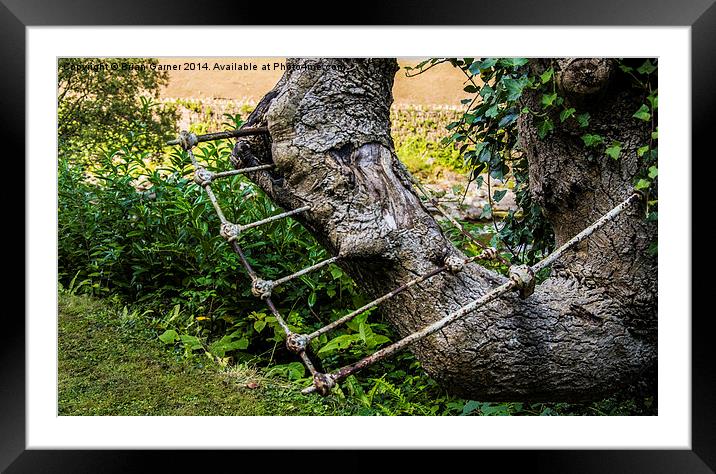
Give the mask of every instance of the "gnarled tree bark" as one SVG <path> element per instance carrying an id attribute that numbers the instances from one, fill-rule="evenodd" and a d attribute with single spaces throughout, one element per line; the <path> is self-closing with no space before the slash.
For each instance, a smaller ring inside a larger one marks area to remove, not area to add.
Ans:
<path id="1" fill-rule="evenodd" d="M 275 162 L 275 169 L 249 175 L 277 204 L 289 210 L 310 204 L 312 210 L 296 217 L 333 255 L 342 255 L 339 264 L 368 295 L 376 297 L 441 265 L 447 254 L 463 255 L 449 241 L 411 188 L 408 172 L 396 156 L 390 133 L 391 90 L 398 63 L 392 59 L 289 59 L 287 72 L 251 114 L 246 126 L 268 126 L 270 138 L 242 138 L 236 144 L 237 167 Z M 642 210 L 632 208 L 584 243 L 553 268 L 551 276 L 525 301 L 513 294 L 490 304 L 411 347 L 430 375 L 455 395 L 480 400 L 584 400 L 602 397 L 655 371 L 656 363 L 657 266 L 647 249 L 656 232 L 656 225 L 645 221 Z M 531 190 L 553 225 L 558 245 L 579 232 L 631 193 L 633 177 L 637 170 L 636 148 L 645 141 L 648 130 L 629 118 L 639 104 L 626 83 L 621 83 L 610 60 L 557 60 L 557 77 L 564 96 L 590 111 L 592 124 L 605 136 L 623 143 L 622 159 L 587 156 L 578 131 L 562 125 L 546 140 L 537 139 L 536 126 L 529 117 L 520 119 L 521 147 L 529 158 Z M 382 304 L 381 311 L 401 336 L 405 336 L 461 307 L 505 281 L 505 277 L 472 263 L 457 274 L 443 273 Z M 534 60 L 530 67 L 545 68 L 541 61 Z M 527 94 L 526 105 L 540 99 Z"/>

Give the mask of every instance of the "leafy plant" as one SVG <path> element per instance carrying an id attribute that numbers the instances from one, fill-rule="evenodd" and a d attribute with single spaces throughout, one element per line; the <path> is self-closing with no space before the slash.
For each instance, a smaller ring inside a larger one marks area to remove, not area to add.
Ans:
<path id="1" fill-rule="evenodd" d="M 142 150 L 160 151 L 163 143 L 175 128 L 176 116 L 176 106 L 156 103 L 160 88 L 168 83 L 168 73 L 155 70 L 158 59 L 140 58 L 58 58 L 58 141 L 60 153 L 78 158 L 92 159 L 104 144 L 120 144 L 138 141 Z"/>
<path id="2" fill-rule="evenodd" d="M 162 343 L 182 350 L 184 358 L 206 353 L 210 358 L 233 360 L 262 360 L 265 364 L 280 363 L 293 357 L 283 347 L 283 333 L 276 320 L 250 292 L 250 283 L 237 257 L 218 234 L 219 222 L 212 205 L 203 192 L 193 181 L 187 155 L 178 149 L 171 149 L 162 161 L 151 159 L 143 148 L 143 138 L 135 135 L 123 145 L 104 144 L 105 150 L 95 162 L 78 162 L 61 154 L 59 164 L 59 280 L 78 291 L 99 295 L 117 294 L 155 309 L 150 322 Z M 274 300 L 292 330 L 310 332 L 365 302 L 356 291 L 354 282 L 338 267 L 331 265 L 274 290 Z M 273 279 L 293 273 L 328 257 L 325 251 L 306 230 L 289 218 L 254 229 L 243 238 L 242 245 L 250 262 L 263 277 Z M 231 221 L 246 224 L 280 211 L 257 187 L 241 176 L 215 182 L 213 187 Z M 343 331 L 329 336 L 356 338 L 351 354 L 363 355 L 390 339 L 390 330 L 381 322 L 368 322 L 367 313 L 351 323 Z M 213 171 L 230 169 L 231 142 L 227 140 L 204 144 L 195 151 L 197 158 Z M 225 128 L 236 128 L 242 124 L 240 115 L 225 116 Z M 329 354 L 334 350 L 329 346 L 320 355 Z M 343 359 L 333 356 L 335 364 Z M 319 343 L 328 343 L 327 335 Z"/>
<path id="3" fill-rule="evenodd" d="M 621 157 L 623 144 L 617 141 L 607 141 L 600 133 L 590 130 L 590 114 L 567 102 L 558 91 L 554 67 L 548 67 L 539 74 L 529 67 L 527 58 L 433 58 L 420 63 L 414 68 L 408 68 L 408 75 L 420 74 L 439 64 L 447 62 L 462 71 L 466 79 L 464 91 L 471 96 L 461 101 L 465 108 L 462 116 L 445 127 L 450 133 L 443 141 L 454 144 L 471 170 L 470 180 L 479 187 L 487 183 L 490 202 L 483 211 L 483 216 L 491 217 L 499 238 L 492 243 L 501 244 L 508 250 L 512 260 L 533 263 L 551 250 L 554 244 L 553 232 L 543 216 L 541 208 L 532 199 L 529 192 L 528 162 L 519 145 L 517 123 L 521 116 L 530 115 L 535 119 L 539 139 L 546 139 L 555 129 L 556 124 L 572 121 L 585 131 L 581 136 L 584 147 L 616 160 Z M 654 118 L 658 104 L 658 96 L 655 84 L 658 62 L 647 59 L 637 68 L 619 60 L 619 69 L 633 79 L 635 86 L 644 90 L 644 102 L 633 114 L 632 119 L 651 122 L 651 141 L 639 148 L 638 156 L 644 160 L 643 172 L 635 181 L 635 188 L 645 190 L 655 196 L 654 183 L 658 174 L 656 141 L 658 136 Z M 503 196 L 491 192 L 491 180 L 513 181 L 517 204 L 522 210 L 520 218 L 511 210 L 500 229 L 491 211 L 494 202 L 498 202 Z M 538 108 L 534 110 L 524 104 L 523 95 L 527 92 L 540 98 Z M 648 215 L 654 220 L 657 215 L 654 211 Z M 650 199 L 652 208 L 656 203 L 656 199 Z"/>

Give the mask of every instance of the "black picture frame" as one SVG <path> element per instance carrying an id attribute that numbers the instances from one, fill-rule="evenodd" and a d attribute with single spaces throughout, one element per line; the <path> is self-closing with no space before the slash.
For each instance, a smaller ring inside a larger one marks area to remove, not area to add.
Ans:
<path id="1" fill-rule="evenodd" d="M 364 2 L 348 14 L 329 16 L 340 9 L 335 3 L 315 3 L 274 4 L 267 2 L 232 2 L 172 0 L 144 1 L 79 0 L 69 1 L 36 0 L 0 0 L 0 76 L 2 112 L 0 122 L 4 150 L 12 150 L 13 157 L 5 157 L 15 167 L 25 151 L 25 30 L 27 26 L 116 25 L 283 25 L 297 21 L 318 25 L 333 23 L 352 25 L 468 25 L 673 26 L 690 26 L 692 35 L 691 63 L 692 93 L 692 154 L 713 161 L 710 144 L 714 121 L 711 114 L 716 104 L 716 89 L 712 86 L 716 73 L 716 7 L 713 0 L 549 0 L 545 1 L 511 0 L 496 2 L 459 1 L 447 2 L 418 1 Z M 509 457 L 509 469 L 528 462 L 529 470 L 539 472 L 685 472 L 714 472 L 716 468 L 716 417 L 714 413 L 715 385 L 709 312 L 692 312 L 692 450 L 624 450 L 514 451 L 507 454 L 501 451 L 480 451 L 480 461 Z M 3 310 L 3 341 L 0 347 L 0 468 L 9 472 L 120 472 L 141 471 L 153 461 L 168 462 L 168 466 L 189 466 L 190 457 L 217 460 L 236 456 L 230 452 L 191 451 L 187 452 L 110 450 L 75 451 L 25 450 L 25 324 L 18 314 L 26 314 L 22 302 L 20 308 Z M 343 452 L 321 453 L 322 461 L 338 467 L 360 461 L 361 451 Z M 15 234 L 24 237 L 16 246 L 32 253 L 20 224 L 25 220 L 23 205 L 4 210 L 5 217 L 17 223 Z M 310 467 L 311 454 L 284 452 L 271 454 L 272 464 L 285 460 L 295 467 Z M 15 179 L 3 184 L 4 203 L 24 195 L 23 183 Z M 695 198 L 692 184 L 692 216 L 704 215 L 707 200 Z M 698 297 L 706 283 L 692 270 L 692 297 Z M 692 249 L 707 248 L 710 244 L 692 230 Z M 25 279 L 17 276 L 14 283 L 24 287 L 6 291 L 18 295 L 25 290 Z M 248 35 L 260 42 L 260 31 L 252 30 Z M 13 183 L 20 189 L 10 191 L 9 186 Z"/>

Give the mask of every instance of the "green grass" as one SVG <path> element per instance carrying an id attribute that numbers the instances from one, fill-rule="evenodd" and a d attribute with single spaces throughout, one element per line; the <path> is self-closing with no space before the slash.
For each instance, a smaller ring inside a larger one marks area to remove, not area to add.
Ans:
<path id="1" fill-rule="evenodd" d="M 186 359 L 165 349 L 152 332 L 142 328 L 136 317 L 111 304 L 91 297 L 61 292 L 59 298 L 58 367 L 58 414 L 62 416 L 73 415 L 147 416 L 152 415 L 198 416 L 215 415 L 349 415 L 365 413 L 364 409 L 346 400 L 301 395 L 299 386 L 265 377 L 245 365 L 225 369 L 202 358 Z"/>
<path id="2" fill-rule="evenodd" d="M 400 141 L 396 141 L 396 153 L 400 159 L 406 166 L 410 172 L 420 179 L 424 180 L 437 176 L 444 169 L 465 174 L 467 173 L 467 168 L 463 165 L 463 161 L 458 151 L 451 146 L 442 145 L 441 143 L 428 141 L 422 137 L 405 138 Z"/>
<path id="3" fill-rule="evenodd" d="M 391 396 L 404 397 L 399 388 L 384 383 L 379 386 L 388 389 L 387 396 L 379 389 L 378 402 L 362 403 L 354 397 L 341 396 L 340 391 L 327 398 L 300 394 L 300 386 L 289 382 L 265 377 L 259 371 L 244 365 L 225 368 L 200 356 L 185 358 L 182 350 L 175 352 L 166 349 L 136 312 L 130 313 L 114 303 L 84 295 L 75 295 L 62 291 L 59 296 L 58 374 L 58 415 L 63 416 L 153 416 L 227 416 L 325 415 L 336 416 L 403 414 L 420 415 L 422 411 L 412 409 L 423 405 L 407 401 L 393 403 Z M 650 399 L 629 399 L 609 399 L 586 405 L 555 404 L 489 403 L 455 400 L 456 407 L 441 414 L 526 415 L 656 415 L 656 404 Z"/>

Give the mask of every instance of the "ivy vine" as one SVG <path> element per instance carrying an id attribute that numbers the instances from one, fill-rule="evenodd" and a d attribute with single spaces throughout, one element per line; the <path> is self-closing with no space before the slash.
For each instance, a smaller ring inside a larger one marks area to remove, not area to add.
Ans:
<path id="1" fill-rule="evenodd" d="M 530 114 L 534 117 L 539 139 L 545 139 L 554 131 L 556 122 L 574 121 L 581 131 L 582 145 L 594 155 L 601 154 L 618 161 L 622 155 L 622 143 L 615 140 L 610 141 L 590 127 L 591 116 L 588 111 L 580 111 L 559 95 L 554 66 L 539 74 L 534 73 L 527 58 L 432 58 L 408 69 L 407 76 L 420 74 L 439 64 L 446 62 L 459 69 L 465 76 L 464 91 L 472 96 L 460 101 L 465 108 L 460 118 L 446 127 L 451 132 L 443 141 L 458 147 L 462 157 L 471 170 L 468 185 L 474 183 L 478 188 L 486 184 L 488 188 L 489 203 L 483 208 L 483 216 L 492 216 L 492 205 L 505 197 L 505 190 L 492 192 L 491 180 L 496 179 L 503 181 L 512 180 L 519 212 L 510 211 L 500 227 L 492 217 L 496 232 L 492 244 L 501 243 L 511 260 L 532 264 L 554 248 L 554 235 L 539 206 L 530 196 L 527 158 L 519 148 L 517 122 L 521 115 Z M 657 220 L 656 184 L 658 173 L 658 129 L 656 123 L 656 113 L 658 106 L 658 90 L 656 86 L 658 61 L 646 59 L 636 68 L 631 61 L 617 60 L 619 69 L 631 78 L 633 86 L 643 93 L 643 102 L 630 118 L 650 123 L 649 141 L 638 148 L 637 155 L 643 162 L 634 184 L 635 188 L 648 194 L 647 219 Z M 537 111 L 523 105 L 523 95 L 527 89 L 542 95 Z"/>

